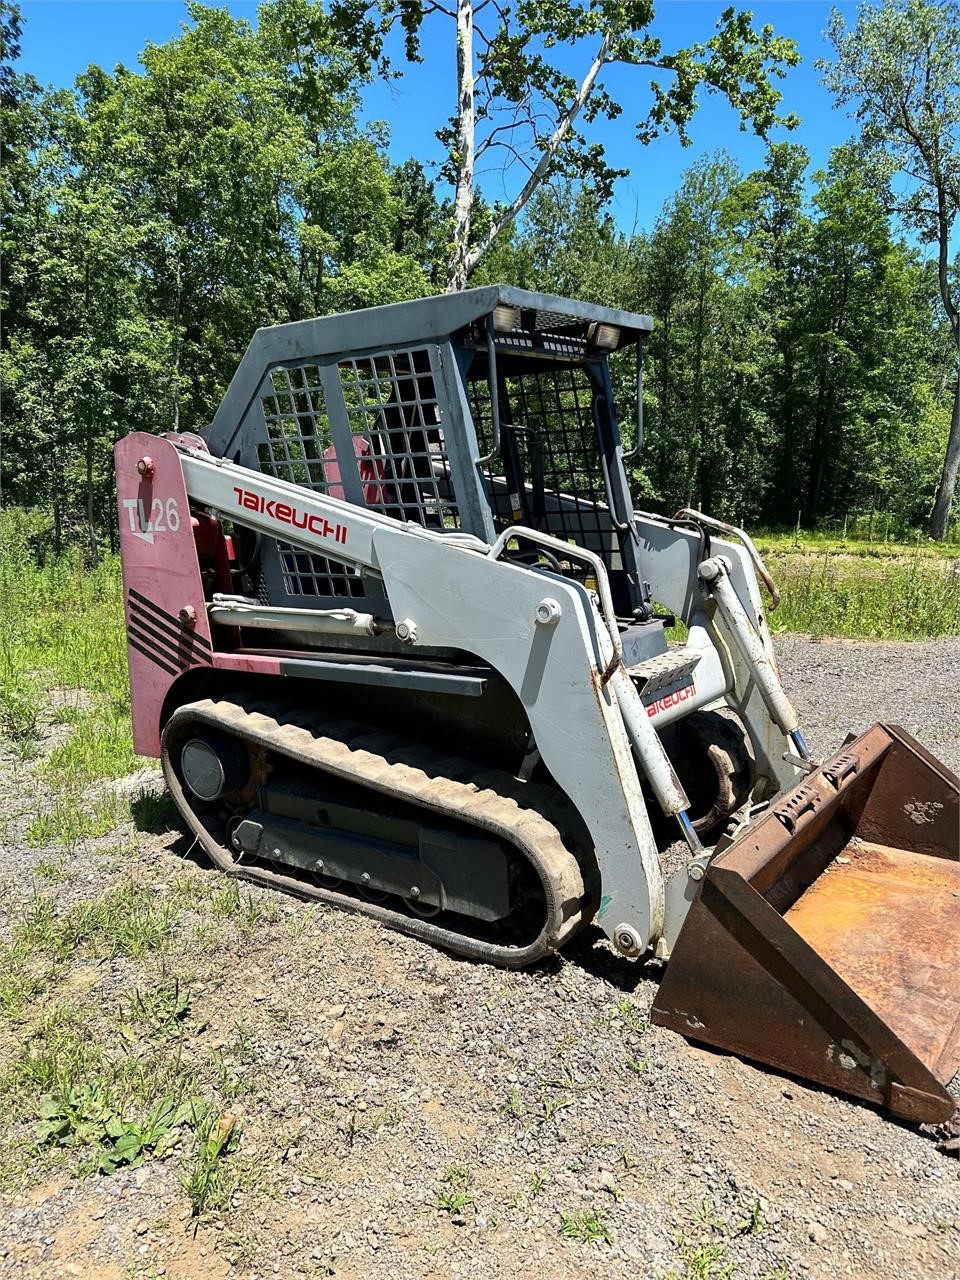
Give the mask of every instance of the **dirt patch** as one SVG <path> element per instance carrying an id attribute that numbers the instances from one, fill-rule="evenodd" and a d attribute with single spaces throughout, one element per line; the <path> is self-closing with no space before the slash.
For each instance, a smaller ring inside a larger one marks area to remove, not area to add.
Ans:
<path id="1" fill-rule="evenodd" d="M 122 854 L 106 842 L 88 842 L 68 858 L 69 877 L 55 884 L 38 879 L 37 862 L 50 854 L 9 839 L 3 848 L 5 934 L 37 886 L 66 905 L 95 897 L 111 877 L 132 875 L 198 904 L 160 960 L 93 963 L 80 954 L 65 978 L 64 998 L 101 998 L 107 1010 L 132 988 L 177 977 L 191 993 L 191 1016 L 182 1024 L 183 1052 L 238 1118 L 235 1191 L 221 1211 L 194 1221 L 184 1192 L 185 1150 L 106 1176 L 60 1177 L 7 1194 L 0 1203 L 0 1276 L 24 1280 L 75 1275 L 95 1280 L 161 1275 L 176 1280 L 318 1276 L 415 1278 L 449 1276 L 661 1277 L 665 1276 L 960 1278 L 960 1160 L 938 1152 L 931 1138 L 858 1105 L 699 1047 L 646 1023 L 660 969 L 619 960 L 596 934 L 578 938 L 565 956 L 518 975 L 457 960 L 356 917 L 253 891 L 254 925 L 212 928 L 209 903 L 225 880 L 190 860 L 190 843 L 177 831 L 139 835 Z M 902 723 L 953 767 L 960 761 L 960 642 L 860 646 L 785 637 L 778 646 L 812 746 L 824 753 L 877 718 Z M 0 804 L 12 806 L 16 834 L 22 788 L 9 761 L 0 771 Z M 17 1115 L 11 1124 L 29 1142 L 30 1120 Z"/>

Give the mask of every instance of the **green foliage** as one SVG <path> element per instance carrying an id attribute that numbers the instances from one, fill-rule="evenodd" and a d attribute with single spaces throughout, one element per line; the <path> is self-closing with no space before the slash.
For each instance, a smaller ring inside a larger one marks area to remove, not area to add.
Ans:
<path id="1" fill-rule="evenodd" d="M 94 1148 L 98 1150 L 98 1170 L 108 1175 L 123 1165 L 138 1166 L 150 1155 L 162 1156 L 169 1147 L 180 1140 L 182 1127 L 195 1118 L 195 1104 L 191 1101 L 179 1102 L 169 1094 L 161 1099 L 140 1119 L 126 1119 L 99 1083 L 87 1083 L 57 1096 L 47 1095 L 41 1099 L 36 1135 L 39 1142 L 69 1147 Z"/>
<path id="2" fill-rule="evenodd" d="M 208 422 L 256 326 L 428 294 L 446 274 L 451 215 L 417 161 L 388 165 L 384 126 L 357 123 L 361 89 L 374 76 L 401 74 L 390 62 L 389 31 L 402 29 L 406 58 L 418 58 L 423 24 L 448 20 L 435 6 L 270 0 L 252 24 L 191 0 L 183 33 L 142 53 L 138 70 L 89 68 L 70 90 L 45 91 L 13 65 L 21 24 L 14 6 L 4 3 L 0 25 L 0 95 L 4 98 L 2 300 L 7 319 L 0 358 L 4 411 L 0 504 L 29 506 L 36 514 L 6 517 L 0 533 L 0 734 L 26 760 L 36 753 L 42 720 L 38 673 L 55 671 L 64 687 L 91 673 L 95 707 L 82 707 L 48 768 L 78 794 L 94 779 L 132 768 L 121 632 L 107 618 L 120 599 L 110 446 L 129 430 L 199 429 Z M 668 511 L 691 504 L 748 524 L 818 523 L 880 509 L 911 528 L 927 521 L 944 455 L 955 383 L 955 334 L 937 318 L 944 276 L 894 232 L 888 210 L 895 205 L 922 239 L 934 235 L 917 182 L 906 196 L 888 181 L 892 164 L 907 165 L 910 142 L 884 121 L 883 79 L 896 74 L 930 137 L 936 133 L 947 224 L 956 198 L 955 6 L 900 0 L 861 10 L 855 32 L 832 23 L 839 61 L 828 77 L 841 102 L 862 104 L 863 146 L 837 149 L 825 170 L 812 175 L 802 148 L 776 142 L 757 171 L 744 175 L 723 155 L 695 164 L 649 234 L 621 235 L 604 207 L 614 172 L 587 135 L 592 120 L 622 111 L 598 75 L 577 118 L 551 151 L 552 130 L 565 119 L 577 86 L 569 71 L 572 54 L 651 68 L 656 81 L 631 110 L 642 143 L 669 129 L 685 136 L 700 97 L 717 94 L 763 135 L 781 114 L 777 78 L 797 57 L 791 43 L 732 7 L 720 13 L 713 33 L 683 49 L 664 48 L 654 34 L 651 0 L 608 0 L 588 6 L 553 0 L 486 15 L 477 52 L 477 163 L 507 147 L 537 171 L 536 189 L 516 223 L 475 198 L 472 213 L 477 284 L 496 278 L 650 313 L 656 322 L 646 359 L 646 436 L 631 473 L 637 503 Z M 631 359 L 613 367 L 625 438 L 633 438 Z M 926 56 L 934 60 L 922 104 L 920 79 L 903 80 Z M 84 574 L 83 609 L 65 606 L 73 578 Z M 450 145 L 448 177 L 459 173 L 455 137 L 441 130 Z M 27 558 L 42 565 L 42 579 L 19 574 Z M 85 805 L 77 798 L 62 825 L 68 830 Z"/>
<path id="3" fill-rule="evenodd" d="M 936 246 L 938 295 L 952 336 L 954 393 L 951 428 L 929 523 L 930 537 L 945 538 L 960 471 L 960 294 L 952 236 L 960 209 L 960 6 L 953 0 L 883 0 L 882 5 L 860 5 L 852 31 L 839 11 L 833 11 L 828 34 L 835 48 L 836 61 L 819 63 L 839 105 L 849 105 L 860 124 L 862 148 L 875 173 L 878 185 L 891 191 L 886 201 L 922 241 Z M 895 173 L 901 181 L 889 182 Z"/>
<path id="4" fill-rule="evenodd" d="M 4 193 L 7 207 L 3 227 L 5 336 L 0 362 L 5 418 L 1 501 L 50 508 L 54 547 L 82 537 L 90 563 L 98 561 L 104 532 L 115 538 L 111 447 L 131 430 L 197 430 L 209 420 L 254 330 L 261 325 L 418 296 L 431 290 L 424 258 L 436 234 L 436 202 L 421 182 L 410 218 L 401 218 L 414 173 L 400 182 L 385 160 L 382 133 L 357 126 L 355 115 L 363 74 L 332 37 L 319 42 L 318 6 L 298 0 L 276 0 L 261 11 L 259 27 L 190 0 L 189 24 L 177 38 L 142 51 L 140 73 L 90 67 L 71 90 L 46 91 L 5 64 Z M 290 60 L 291 31 L 316 38 L 303 60 Z M 8 714 L 23 742 L 31 740 L 28 705 Z"/>
<path id="5" fill-rule="evenodd" d="M 776 35 L 770 25 L 755 30 L 750 12 L 724 8 L 708 38 L 670 50 L 653 31 L 656 10 L 652 0 L 603 0 L 587 5 L 568 0 L 545 0 L 489 10 L 487 4 L 432 5 L 382 2 L 376 5 L 332 0 L 327 28 L 342 35 L 365 75 L 374 66 L 382 76 L 396 75 L 386 38 L 392 27 L 403 26 L 406 61 L 419 61 L 424 25 L 447 22 L 451 63 L 456 71 L 458 112 L 436 132 L 447 153 L 441 173 L 454 189 L 453 221 L 446 276 L 449 289 L 463 288 L 475 268 L 545 181 L 557 176 L 587 181 L 607 200 L 616 180 L 627 172 L 610 166 L 602 142 L 588 139 L 589 126 L 598 118 L 617 119 L 624 108 L 603 83 L 608 67 L 626 65 L 656 73 L 634 88 L 630 101 L 642 103 L 633 131 L 641 146 L 672 130 L 688 145 L 689 129 L 703 93 L 720 95 L 738 115 L 742 131 L 751 128 L 763 137 L 775 123 L 793 128 L 797 118 L 778 114 L 781 95 L 775 84 L 800 58 L 793 40 Z M 477 218 L 476 166 L 486 167 L 499 163 L 505 176 L 515 166 L 524 176 L 515 195 L 489 218 Z"/>
<path id="6" fill-rule="evenodd" d="M 493 253 L 485 274 L 654 315 L 645 361 L 645 437 L 640 457 L 631 465 L 637 505 L 670 513 L 688 504 L 747 525 L 801 522 L 804 527 L 883 510 L 901 532 L 923 525 L 929 512 L 951 419 L 950 336 L 936 318 L 936 279 L 917 251 L 892 232 L 884 194 L 856 151 L 840 147 L 807 195 L 808 157 L 802 148 L 783 142 L 770 147 L 763 167 L 745 176 L 722 154 L 694 165 L 650 234 L 619 235 L 593 192 L 565 183 L 534 198 L 521 228 Z M 633 442 L 634 367 L 630 353 L 612 358 L 612 370 L 625 440 Z"/>
<path id="7" fill-rule="evenodd" d="M 585 1243 L 613 1243 L 613 1236 L 605 1220 L 603 1212 L 598 1210 L 584 1210 L 567 1213 L 561 1212 L 561 1234 L 568 1239 Z"/>

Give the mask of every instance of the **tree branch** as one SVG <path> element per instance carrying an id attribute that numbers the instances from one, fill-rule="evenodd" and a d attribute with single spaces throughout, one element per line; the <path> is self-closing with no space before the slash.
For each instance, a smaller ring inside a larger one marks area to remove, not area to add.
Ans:
<path id="1" fill-rule="evenodd" d="M 609 30 L 604 36 L 597 53 L 581 83 L 574 99 L 558 123 L 535 168 L 517 196 L 500 217 L 489 229 L 481 242 L 464 257 L 467 277 L 493 242 L 516 218 L 528 202 L 546 175 L 561 146 L 568 135 L 588 98 L 607 59 L 615 34 Z"/>

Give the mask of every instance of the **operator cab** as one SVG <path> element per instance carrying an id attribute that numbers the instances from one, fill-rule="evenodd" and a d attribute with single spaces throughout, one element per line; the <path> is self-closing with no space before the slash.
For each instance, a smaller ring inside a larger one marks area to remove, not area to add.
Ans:
<path id="1" fill-rule="evenodd" d="M 610 354 L 631 345 L 635 351 L 636 437 L 642 439 L 642 351 L 651 323 L 647 318 L 504 288 L 505 300 L 454 338 L 459 370 L 467 388 L 479 450 L 484 492 L 497 534 L 514 525 L 535 529 L 598 553 L 606 566 L 618 615 L 645 622 L 652 613 L 637 559 L 639 548 L 608 362 Z M 533 559 L 595 587 L 592 570 L 570 558 L 527 546 L 519 539 L 515 558 Z"/>
<path id="2" fill-rule="evenodd" d="M 268 474 L 441 533 L 474 535 L 489 544 L 514 525 L 551 535 L 570 545 L 570 554 L 545 549 L 520 536 L 507 543 L 506 558 L 538 565 L 596 589 L 595 571 L 576 557 L 576 545 L 598 554 L 607 570 L 614 606 L 624 628 L 625 658 L 632 663 L 667 648 L 644 582 L 608 361 L 615 351 L 633 348 L 629 379 L 636 396 L 636 438 L 642 439 L 642 350 L 653 323 L 649 317 L 497 285 L 257 331 L 210 429 L 205 433 L 211 452 Z M 365 598 L 374 608 L 381 585 L 346 564 L 264 536 L 243 551 L 249 588 L 267 605 L 326 608 Z"/>

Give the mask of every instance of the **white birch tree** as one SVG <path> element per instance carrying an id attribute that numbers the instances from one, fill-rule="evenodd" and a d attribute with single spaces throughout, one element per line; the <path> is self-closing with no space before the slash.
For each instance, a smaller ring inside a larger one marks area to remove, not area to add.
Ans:
<path id="1" fill-rule="evenodd" d="M 448 153 L 442 174 L 455 190 L 446 283 L 449 290 L 462 289 L 487 250 L 516 219 L 539 187 L 553 176 L 586 180 L 604 197 L 622 172 L 608 165 L 602 144 L 588 136 L 594 121 L 619 117 L 625 108 L 604 87 L 604 73 L 616 63 L 652 73 L 638 79 L 630 103 L 643 102 L 642 113 L 633 120 L 637 141 L 644 146 L 671 129 L 687 144 L 688 128 L 704 92 L 724 98 L 739 115 L 740 127 L 765 136 L 774 124 L 795 125 L 795 117 L 778 115 L 781 96 L 775 82 L 800 60 L 794 42 L 765 26 L 755 29 L 751 13 L 724 8 L 707 38 L 670 50 L 654 32 L 654 0 L 434 0 L 376 0 L 333 0 L 328 19 L 349 47 L 359 49 L 381 76 L 401 74 L 389 60 L 387 38 L 393 27 L 403 27 L 407 60 L 419 61 L 424 24 L 448 21 L 455 41 L 456 112 L 437 133 Z M 495 170 L 501 174 L 505 197 L 479 230 L 474 219 L 479 182 Z M 582 73 L 573 76 L 564 68 L 582 59 Z"/>

